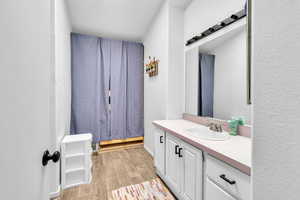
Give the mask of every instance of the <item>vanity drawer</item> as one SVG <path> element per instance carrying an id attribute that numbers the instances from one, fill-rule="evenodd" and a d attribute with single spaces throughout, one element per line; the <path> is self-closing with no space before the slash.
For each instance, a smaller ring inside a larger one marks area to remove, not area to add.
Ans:
<path id="1" fill-rule="evenodd" d="M 241 200 L 250 200 L 250 176 L 249 176 L 230 166 L 221 161 L 214 158 L 212 156 L 206 155 L 206 176 L 208 177 L 217 184 L 229 193 Z"/>

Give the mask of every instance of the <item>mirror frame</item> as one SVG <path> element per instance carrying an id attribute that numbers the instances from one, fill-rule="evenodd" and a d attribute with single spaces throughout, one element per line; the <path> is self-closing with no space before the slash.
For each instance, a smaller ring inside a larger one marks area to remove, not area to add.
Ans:
<path id="1" fill-rule="evenodd" d="M 247 104 L 252 104 L 252 100 L 251 85 L 252 84 L 251 79 L 251 69 L 252 61 L 251 63 L 252 53 L 252 0 L 248 0 L 247 3 Z"/>

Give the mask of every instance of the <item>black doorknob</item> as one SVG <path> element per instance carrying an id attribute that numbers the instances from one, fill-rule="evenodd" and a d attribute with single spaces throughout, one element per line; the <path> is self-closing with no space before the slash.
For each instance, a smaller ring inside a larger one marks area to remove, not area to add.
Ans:
<path id="1" fill-rule="evenodd" d="M 49 151 L 47 150 L 46 150 L 43 155 L 42 161 L 42 165 L 45 166 L 47 165 L 49 160 L 52 160 L 55 164 L 60 158 L 60 152 L 58 151 L 56 151 L 51 155 Z"/>

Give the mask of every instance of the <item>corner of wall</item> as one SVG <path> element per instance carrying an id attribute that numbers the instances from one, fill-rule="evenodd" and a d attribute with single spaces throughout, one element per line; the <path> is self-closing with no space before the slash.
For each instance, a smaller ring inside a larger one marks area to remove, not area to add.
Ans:
<path id="1" fill-rule="evenodd" d="M 167 102 L 168 108 L 167 106 L 167 111 L 168 119 L 176 119 L 181 118 L 182 114 L 184 110 L 184 75 L 183 77 L 184 71 L 184 42 L 183 44 L 184 38 L 184 8 L 179 7 L 175 7 L 170 4 L 169 11 L 169 31 L 168 35 L 169 43 L 169 47 L 168 56 L 169 56 L 167 92 L 168 93 Z"/>
<path id="2" fill-rule="evenodd" d="M 165 1 L 156 16 L 143 39 L 144 49 L 144 63 L 148 62 L 148 56 L 155 57 L 160 60 L 159 66 L 159 70 L 158 75 L 150 78 L 146 74 L 144 77 L 144 112 L 145 140 L 144 138 L 145 147 L 150 152 L 154 152 L 154 141 L 153 134 L 154 128 L 152 124 L 152 121 L 160 119 L 166 119 L 166 115 L 167 81 L 168 61 L 169 63 L 168 52 L 168 14 L 169 10 L 167 1 Z"/>
<path id="3" fill-rule="evenodd" d="M 67 7 L 65 0 L 53 0 L 54 6 L 53 16 L 54 20 L 54 42 L 53 40 L 54 48 L 54 80 L 55 84 L 54 89 L 54 104 L 55 109 L 53 119 L 53 144 L 53 150 L 59 150 L 61 141 L 64 136 L 68 133 L 70 128 L 71 102 L 71 44 L 70 39 L 71 25 Z M 54 196 L 58 193 L 56 188 L 60 188 L 60 181 L 59 176 L 60 172 L 59 165 L 54 165 L 49 170 L 51 174 L 50 187 L 50 195 L 52 194 Z"/>
<path id="4" fill-rule="evenodd" d="M 181 118 L 183 110 L 183 63 L 184 55 L 183 32 L 183 19 L 184 9 L 172 6 L 169 1 L 165 1 L 149 29 L 146 36 L 143 39 L 145 53 L 144 61 L 148 62 L 148 56 L 154 56 L 160 60 L 158 76 L 149 78 L 146 74 L 144 80 L 145 121 L 144 119 L 145 129 L 145 149 L 150 152 L 154 152 L 154 141 L 153 134 L 154 128 L 152 124 L 153 120 L 174 119 Z"/>

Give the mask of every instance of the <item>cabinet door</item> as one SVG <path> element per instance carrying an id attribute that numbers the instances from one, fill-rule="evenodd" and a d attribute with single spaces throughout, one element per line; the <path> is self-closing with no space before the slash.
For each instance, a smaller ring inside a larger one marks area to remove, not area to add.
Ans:
<path id="1" fill-rule="evenodd" d="M 164 131 L 160 130 L 161 129 L 156 129 L 154 135 L 155 145 L 154 160 L 154 164 L 156 168 L 159 172 L 161 175 L 165 175 L 165 135 Z"/>
<path id="2" fill-rule="evenodd" d="M 166 178 L 170 184 L 172 190 L 172 187 L 177 192 L 179 193 L 181 188 L 180 187 L 181 179 L 180 181 L 181 174 L 180 174 L 182 166 L 181 168 L 182 161 L 181 163 L 177 153 L 176 155 L 175 151 L 180 148 L 180 144 L 179 140 L 169 135 L 167 135 L 166 140 Z"/>
<path id="3" fill-rule="evenodd" d="M 183 162 L 182 183 L 182 194 L 185 200 L 198 200 L 202 199 L 202 154 L 201 150 L 195 148 L 190 145 L 184 143 L 183 145 L 181 157 Z"/>
<path id="4" fill-rule="evenodd" d="M 227 193 L 218 186 L 208 178 L 206 178 L 205 196 L 205 200 L 238 200 L 236 199 Z"/>

